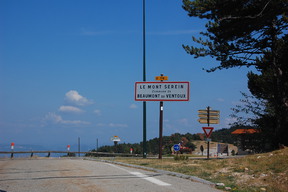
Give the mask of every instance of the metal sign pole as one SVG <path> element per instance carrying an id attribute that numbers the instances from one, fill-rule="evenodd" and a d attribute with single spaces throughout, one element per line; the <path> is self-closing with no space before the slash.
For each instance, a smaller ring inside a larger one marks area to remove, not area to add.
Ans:
<path id="1" fill-rule="evenodd" d="M 207 122 L 208 126 L 209 127 L 203 127 L 203 132 L 204 130 L 207 140 L 207 159 L 209 159 L 210 151 L 209 153 L 210 144 L 210 140 L 212 139 L 209 139 L 213 129 L 215 128 L 211 127 L 210 128 L 210 124 L 219 124 L 219 115 L 220 111 L 218 110 L 210 110 L 212 109 L 208 106 L 206 109 L 198 110 L 198 112 L 199 120 L 198 118 L 199 123 L 206 124 Z M 208 132 L 206 132 L 206 130 L 211 130 Z"/>
<path id="2" fill-rule="evenodd" d="M 210 125 L 210 121 L 209 123 L 210 118 L 209 115 L 210 117 L 209 112 L 210 114 L 210 108 L 208 105 L 207 110 L 207 118 L 208 128 Z M 207 159 L 209 159 L 209 152 L 210 154 L 209 150 L 210 146 L 210 142 L 208 138 L 207 139 Z"/>
<path id="3" fill-rule="evenodd" d="M 162 152 L 163 138 L 162 140 L 163 132 L 163 101 L 160 101 L 160 108 L 159 123 L 159 157 L 157 158 L 162 159 Z M 163 74 L 160 75 L 163 76 Z M 163 80 L 160 81 L 163 82 Z"/>
<path id="4" fill-rule="evenodd" d="M 146 20 L 145 11 L 146 13 L 145 6 L 145 0 L 143 0 L 143 80 L 145 83 L 146 79 Z M 143 101 L 143 158 L 146 158 L 147 156 L 147 150 L 146 128 L 146 101 Z"/>
<path id="5" fill-rule="evenodd" d="M 160 111 L 159 126 L 159 157 L 157 158 L 162 159 L 162 145 L 163 141 L 162 137 L 163 133 L 163 101 L 160 101 Z"/>

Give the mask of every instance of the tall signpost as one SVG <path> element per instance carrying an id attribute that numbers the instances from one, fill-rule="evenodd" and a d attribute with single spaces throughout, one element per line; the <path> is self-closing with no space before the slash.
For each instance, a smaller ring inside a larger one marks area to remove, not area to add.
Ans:
<path id="1" fill-rule="evenodd" d="M 207 140 L 207 159 L 209 159 L 209 155 L 210 141 L 210 137 L 214 128 L 212 127 L 210 127 L 210 124 L 219 124 L 220 111 L 218 110 L 210 110 L 212 109 L 208 106 L 205 110 L 198 110 L 198 114 L 199 120 L 198 118 L 199 123 L 203 124 L 207 124 L 208 126 L 209 127 L 202 127 L 203 130 L 206 136 Z"/>
<path id="2" fill-rule="evenodd" d="M 146 13 L 145 4 L 145 0 L 143 0 L 143 80 L 145 83 L 146 79 L 146 20 L 145 11 Z M 146 135 L 146 101 L 143 101 L 143 158 L 146 158 L 147 156 L 147 152 Z"/>
<path id="3" fill-rule="evenodd" d="M 189 101 L 190 94 L 189 91 L 190 82 L 163 82 L 164 80 L 168 80 L 168 77 L 161 74 L 161 76 L 157 76 L 156 75 L 155 80 L 159 80 L 162 82 L 136 82 L 135 85 L 135 101 L 160 101 L 160 107 L 159 128 L 159 159 L 162 159 L 162 145 L 163 123 L 163 101 Z"/>
<path id="4" fill-rule="evenodd" d="M 160 108 L 159 119 L 159 159 L 162 159 L 162 154 L 163 138 L 162 140 L 163 134 L 163 101 L 160 101 L 160 106 L 159 110 Z M 159 81 L 163 82 L 163 80 L 168 80 L 168 78 L 166 75 L 167 78 L 165 78 L 165 75 L 164 77 L 162 73 L 161 76 L 157 76 L 156 75 L 155 80 L 161 80 Z"/>

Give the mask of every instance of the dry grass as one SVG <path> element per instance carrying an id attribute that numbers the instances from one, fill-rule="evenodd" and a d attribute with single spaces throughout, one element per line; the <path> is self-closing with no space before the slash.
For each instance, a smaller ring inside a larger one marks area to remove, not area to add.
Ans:
<path id="1" fill-rule="evenodd" d="M 288 190 L 288 148 L 285 149 L 279 150 L 269 153 L 253 155 L 242 158 L 224 159 L 212 159 L 208 160 L 204 159 L 191 159 L 183 161 L 176 161 L 173 159 L 144 159 L 116 158 L 115 160 L 117 161 L 160 169 L 196 176 L 216 183 L 224 183 L 226 187 L 231 187 L 231 191 L 247 192 L 258 191 L 264 191 L 283 192 Z"/>

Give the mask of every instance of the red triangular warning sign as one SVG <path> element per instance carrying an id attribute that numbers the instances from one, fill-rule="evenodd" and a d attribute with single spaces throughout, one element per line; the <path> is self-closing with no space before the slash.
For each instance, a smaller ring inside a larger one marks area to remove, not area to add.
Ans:
<path id="1" fill-rule="evenodd" d="M 211 135 L 214 128 L 212 127 L 202 127 L 203 130 L 207 138 L 209 138 Z"/>

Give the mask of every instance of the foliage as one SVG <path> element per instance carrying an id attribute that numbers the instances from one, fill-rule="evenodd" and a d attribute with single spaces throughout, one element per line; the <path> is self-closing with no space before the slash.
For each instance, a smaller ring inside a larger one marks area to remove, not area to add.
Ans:
<path id="1" fill-rule="evenodd" d="M 233 0 L 235 1 L 225 0 L 221 1 L 215 0 L 183 0 L 183 8 L 187 11 L 189 16 L 208 20 L 206 26 L 207 31 L 200 33 L 201 37 L 197 38 L 193 37 L 193 41 L 201 47 L 182 45 L 186 52 L 192 55 L 196 58 L 201 57 L 210 56 L 221 62 L 220 65 L 206 70 L 210 72 L 217 70 L 246 66 L 247 67 L 254 66 L 257 72 L 248 72 L 248 88 L 255 98 L 258 99 L 264 108 L 259 110 L 256 105 L 246 102 L 248 108 L 243 107 L 242 110 L 247 110 L 254 113 L 253 119 L 250 119 L 250 123 L 257 128 L 263 129 L 263 133 L 271 132 L 271 146 L 275 148 L 278 143 L 288 145 L 287 137 L 288 133 L 287 129 L 288 123 L 288 67 L 287 63 L 288 39 L 287 31 L 288 27 L 288 18 L 287 14 L 288 8 L 288 4 L 287 0 Z M 267 137 L 267 134 L 262 135 Z"/>
<path id="2" fill-rule="evenodd" d="M 132 148 L 133 149 L 133 153 L 139 154 L 143 152 L 142 151 L 140 144 L 133 144 L 127 143 L 129 144 L 123 143 L 123 144 L 119 144 L 112 146 L 104 145 L 106 146 L 100 146 L 102 147 L 98 148 L 98 150 L 97 152 L 101 152 L 113 153 L 117 152 L 115 153 L 130 153 L 130 149 Z M 91 150 L 95 152 L 97 151 L 94 149 L 95 150 Z"/>
<path id="3" fill-rule="evenodd" d="M 186 160 L 190 159 L 189 158 L 188 156 L 180 155 L 176 155 L 175 157 L 174 155 L 174 160 L 176 161 L 183 160 L 181 161 Z"/>
<path id="4" fill-rule="evenodd" d="M 166 154 L 171 154 L 171 149 L 175 143 L 176 144 L 182 143 L 182 145 L 188 148 L 192 151 L 195 150 L 196 146 L 191 142 L 194 140 L 198 140 L 199 136 L 197 134 L 193 134 L 193 135 L 189 133 L 184 134 L 176 133 L 169 136 L 163 136 L 162 140 L 163 142 L 163 149 L 162 153 L 165 155 Z M 108 145 L 98 148 L 98 152 L 103 152 L 114 153 L 112 152 L 121 153 L 129 153 L 131 148 L 133 149 L 133 153 L 138 154 L 142 154 L 142 141 L 139 145 L 138 143 L 132 144 L 128 143 L 128 144 L 124 143 L 118 144 L 115 146 L 108 146 Z M 159 152 L 159 138 L 154 138 L 147 141 L 147 150 L 148 154 L 158 154 Z M 91 151 L 96 151 L 95 149 Z"/>
<path id="5" fill-rule="evenodd" d="M 192 1 L 188 0 L 183 0 L 183 7 L 188 13 L 189 17 L 197 17 L 208 20 L 206 25 L 207 31 L 199 33 L 205 38 L 200 37 L 200 38 L 193 37 L 193 41 L 203 46 L 200 48 L 193 46 L 183 46 L 187 52 L 196 58 L 200 57 L 209 56 L 215 57 L 220 62 L 220 66 L 211 69 L 208 71 L 214 71 L 218 69 L 230 68 L 237 66 L 250 66 L 257 65 L 256 60 L 256 56 L 262 56 L 265 50 L 270 49 L 271 51 L 274 41 L 272 35 L 281 36 L 287 25 L 287 1 L 283 0 L 256 0 L 252 1 L 244 0 L 236 0 L 232 1 L 228 0 L 219 1 L 215 0 L 196 0 Z"/>
<path id="6" fill-rule="evenodd" d="M 240 100 L 242 104 L 238 105 L 234 108 L 232 108 L 233 112 L 234 113 L 230 116 L 236 119 L 235 124 L 234 122 L 233 127 L 244 128 L 255 128 L 261 131 L 255 135 L 246 136 L 246 139 L 251 141 L 251 143 L 248 143 L 250 147 L 248 148 L 256 150 L 254 151 L 256 152 L 269 151 L 274 149 L 278 147 L 277 139 L 275 139 L 274 131 L 276 126 L 276 120 L 272 113 L 268 102 L 262 99 L 257 99 L 253 96 L 242 93 L 244 99 Z"/>
<path id="7" fill-rule="evenodd" d="M 249 89 L 254 96 L 258 99 L 265 102 L 265 109 L 262 114 L 258 115 L 259 118 L 255 121 L 255 125 L 261 128 L 263 132 L 265 132 L 268 137 L 272 139 L 271 145 L 278 146 L 279 143 L 283 144 L 288 145 L 287 137 L 288 135 L 288 131 L 287 129 L 288 123 L 288 58 L 287 51 L 288 53 L 288 36 L 283 37 L 283 38 L 276 41 L 277 46 L 275 46 L 275 50 L 265 52 L 264 56 L 261 61 L 258 61 L 258 70 L 262 73 L 256 74 L 252 72 L 248 73 L 248 85 Z M 273 65 L 269 64 L 273 62 Z M 275 55 L 275 58 L 272 56 Z"/>
<path id="8" fill-rule="evenodd" d="M 231 131 L 232 132 L 238 128 L 236 127 L 232 127 L 228 129 L 226 128 L 225 128 L 218 130 L 213 131 L 213 134 L 212 132 L 211 137 L 212 141 L 218 142 L 225 143 L 235 144 L 236 137 L 233 135 L 231 135 Z"/>
<path id="9" fill-rule="evenodd" d="M 267 133 L 262 131 L 258 133 L 243 135 L 236 135 L 230 134 L 237 129 L 249 129 L 253 128 L 254 129 L 255 127 L 248 125 L 244 125 L 236 123 L 239 121 L 235 121 L 237 122 L 228 129 L 222 129 L 214 131 L 212 135 L 211 136 L 212 141 L 224 143 L 228 143 L 233 144 L 240 147 L 243 151 L 247 149 L 248 149 L 256 153 L 258 153 L 271 150 L 271 144 L 268 142 L 272 142 L 271 141 L 267 135 L 264 135 Z"/>

